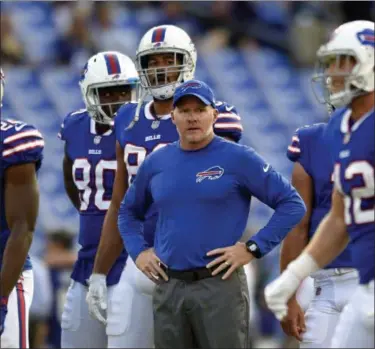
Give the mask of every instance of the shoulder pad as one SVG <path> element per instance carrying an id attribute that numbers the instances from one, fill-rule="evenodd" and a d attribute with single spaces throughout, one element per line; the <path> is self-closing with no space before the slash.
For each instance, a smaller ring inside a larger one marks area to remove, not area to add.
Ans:
<path id="1" fill-rule="evenodd" d="M 58 137 L 63 140 L 66 141 L 70 132 L 70 130 L 76 123 L 85 118 L 89 116 L 86 109 L 80 109 L 78 110 L 70 113 L 65 116 L 60 128 L 60 132 L 58 133 Z"/>
<path id="2" fill-rule="evenodd" d="M 217 101 L 215 105 L 218 112 L 218 118 L 214 125 L 214 131 L 216 135 L 223 137 L 229 138 L 236 142 L 240 140 L 242 136 L 243 128 L 239 114 L 234 106 L 222 101 Z"/>
<path id="3" fill-rule="evenodd" d="M 39 168 L 42 158 L 42 154 L 44 147 L 44 140 L 42 134 L 33 126 L 23 122 L 14 120 L 1 120 L 2 145 L 1 152 L 5 168 L 23 163 L 36 162 Z"/>

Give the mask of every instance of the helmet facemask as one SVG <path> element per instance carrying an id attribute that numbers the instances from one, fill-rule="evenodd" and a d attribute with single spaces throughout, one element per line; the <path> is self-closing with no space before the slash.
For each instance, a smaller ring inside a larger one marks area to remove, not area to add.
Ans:
<path id="1" fill-rule="evenodd" d="M 118 109 L 125 103 L 131 101 L 136 101 L 138 97 L 139 84 L 137 79 L 132 80 L 131 78 L 122 84 L 117 82 L 114 86 L 107 83 L 103 84 L 97 84 L 89 85 L 85 97 L 86 105 L 88 113 L 96 122 L 100 124 L 113 125 L 113 120 Z M 108 96 L 105 95 L 107 91 Z"/>
<path id="2" fill-rule="evenodd" d="M 343 50 L 318 54 L 318 60 L 312 80 L 314 93 L 319 102 L 324 103 L 335 108 L 341 108 L 349 105 L 354 98 L 369 93 L 364 90 L 366 77 L 361 63 L 353 50 Z"/>
<path id="3" fill-rule="evenodd" d="M 176 89 L 185 79 L 185 75 L 191 72 L 194 68 L 194 64 L 190 56 L 187 51 L 173 48 L 175 49 L 151 50 L 143 52 L 137 56 L 137 68 L 140 78 L 141 86 L 151 94 L 155 99 L 164 100 L 172 98 Z M 150 56 L 155 55 L 167 55 L 167 53 L 171 55 L 172 64 L 161 66 L 149 67 Z"/>

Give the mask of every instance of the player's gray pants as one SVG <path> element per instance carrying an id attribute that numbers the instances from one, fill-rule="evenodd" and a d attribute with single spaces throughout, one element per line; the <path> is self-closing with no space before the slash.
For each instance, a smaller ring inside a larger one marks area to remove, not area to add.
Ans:
<path id="1" fill-rule="evenodd" d="M 155 347 L 160 348 L 247 348 L 249 333 L 249 312 L 248 289 L 245 274 L 242 268 L 232 274 L 228 280 L 222 280 L 222 275 L 191 282 L 187 282 L 172 278 L 167 282 L 157 286 L 154 293 L 154 325 Z"/>
<path id="2" fill-rule="evenodd" d="M 306 331 L 303 335 L 303 340 L 300 344 L 300 348 L 329 348 L 337 325 L 344 309 L 357 287 L 358 283 L 358 272 L 354 269 L 344 268 L 336 269 L 332 268 L 318 271 L 312 275 L 314 282 L 315 294 L 305 314 Z"/>

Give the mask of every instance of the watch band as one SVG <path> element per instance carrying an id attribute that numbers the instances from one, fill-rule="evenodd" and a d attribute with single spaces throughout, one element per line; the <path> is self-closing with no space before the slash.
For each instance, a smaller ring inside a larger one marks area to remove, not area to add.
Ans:
<path id="1" fill-rule="evenodd" d="M 262 257 L 262 255 L 260 250 L 258 246 L 254 241 L 250 240 L 246 243 L 246 245 L 248 250 L 254 257 L 258 259 Z"/>

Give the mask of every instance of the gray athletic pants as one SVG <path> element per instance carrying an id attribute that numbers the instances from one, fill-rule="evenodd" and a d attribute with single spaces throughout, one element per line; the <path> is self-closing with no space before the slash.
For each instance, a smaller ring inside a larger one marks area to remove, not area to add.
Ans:
<path id="1" fill-rule="evenodd" d="M 244 269 L 240 268 L 232 274 L 228 280 L 221 280 L 223 274 L 192 282 L 171 278 L 165 283 L 159 285 L 155 288 L 153 300 L 155 348 L 249 348 L 249 308 L 248 289 Z"/>

